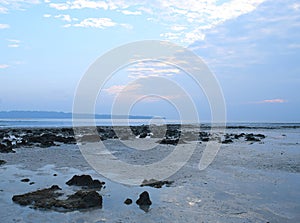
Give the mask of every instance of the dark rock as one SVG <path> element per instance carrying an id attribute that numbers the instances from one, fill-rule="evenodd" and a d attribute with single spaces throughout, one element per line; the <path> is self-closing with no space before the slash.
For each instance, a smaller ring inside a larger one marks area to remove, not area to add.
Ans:
<path id="1" fill-rule="evenodd" d="M 245 133 L 241 133 L 239 134 L 235 134 L 234 137 L 235 139 L 239 139 L 245 136 Z"/>
<path id="2" fill-rule="evenodd" d="M 165 138 L 160 141 L 158 141 L 158 143 L 163 144 L 177 145 L 179 142 L 179 138 L 171 139 Z"/>
<path id="3" fill-rule="evenodd" d="M 145 132 L 144 132 L 140 134 L 139 137 L 140 138 L 145 138 L 149 135 Z"/>
<path id="4" fill-rule="evenodd" d="M 233 143 L 233 140 L 231 139 L 226 139 L 222 141 L 222 144 L 228 144 Z"/>
<path id="5" fill-rule="evenodd" d="M 39 190 L 21 195 L 14 195 L 12 198 L 13 201 L 21 205 L 32 205 L 35 207 L 40 207 L 45 208 L 47 205 L 47 201 L 49 204 L 54 202 L 56 198 L 63 194 L 55 191 L 60 190 L 62 189 L 57 186 L 58 185 L 54 185 L 50 188 L 46 188 L 46 189 Z"/>
<path id="6" fill-rule="evenodd" d="M 31 185 L 35 184 L 35 182 L 30 182 L 29 185 Z"/>
<path id="7" fill-rule="evenodd" d="M 10 144 L 9 142 L 7 145 L 0 143 L 0 153 L 15 153 L 14 149 L 13 151 L 13 146 L 9 140 Z"/>
<path id="8" fill-rule="evenodd" d="M 141 206 L 142 205 L 151 205 L 152 203 L 150 199 L 149 193 L 146 191 L 145 191 L 139 195 L 139 198 L 136 202 L 137 204 Z"/>
<path id="9" fill-rule="evenodd" d="M 133 200 L 132 202 L 132 199 L 127 198 L 124 202 L 127 206 L 128 205 L 132 204 Z"/>
<path id="10" fill-rule="evenodd" d="M 53 174 L 53 176 L 57 176 L 57 174 Z"/>
<path id="11" fill-rule="evenodd" d="M 76 141 L 74 137 L 69 137 L 57 136 L 55 130 L 54 131 L 53 129 L 51 133 L 49 133 L 50 130 L 34 130 L 36 131 L 32 134 L 24 136 L 24 137 L 20 143 L 19 142 L 18 146 L 30 146 L 34 144 L 41 147 L 45 148 L 53 146 L 57 146 L 57 144 L 55 144 L 55 142 L 67 144 L 72 144 L 76 143 Z"/>
<path id="12" fill-rule="evenodd" d="M 135 202 L 139 205 L 140 209 L 145 210 L 143 211 L 148 212 L 150 208 L 150 206 L 152 203 L 150 199 L 149 193 L 146 191 L 143 192 L 143 193 L 139 195 L 139 199 Z"/>
<path id="13" fill-rule="evenodd" d="M 102 207 L 102 196 L 100 195 L 95 191 L 85 191 L 81 190 L 79 191 L 78 191 L 74 194 L 69 196 L 66 200 L 57 200 L 57 201 L 54 206 L 57 207 L 61 207 L 66 209 L 71 210 L 85 209 L 95 207 Z"/>
<path id="14" fill-rule="evenodd" d="M 0 160 L 0 165 L 2 165 L 6 164 L 6 161 L 4 160 Z"/>
<path id="15" fill-rule="evenodd" d="M 81 190 L 72 195 L 68 196 L 68 198 L 64 200 L 56 199 L 62 195 L 62 193 L 58 193 L 57 190 L 61 190 L 56 184 L 50 188 L 39 190 L 21 195 L 17 195 L 13 196 L 12 200 L 17 203 L 21 205 L 27 205 L 31 206 L 35 208 L 39 208 L 49 210 L 61 210 L 63 207 L 65 211 L 71 211 L 90 208 L 95 207 L 102 207 L 102 196 L 95 191 L 83 191 Z"/>
<path id="16" fill-rule="evenodd" d="M 210 137 L 210 133 L 206 132 L 199 132 L 199 137 L 201 138 L 205 138 Z"/>
<path id="17" fill-rule="evenodd" d="M 259 138 L 264 139 L 266 136 L 262 134 L 256 134 L 255 136 Z"/>
<path id="18" fill-rule="evenodd" d="M 158 181 L 154 179 L 149 179 L 151 180 L 144 180 L 140 186 L 148 186 L 156 188 L 160 188 L 164 185 L 169 186 L 173 183 L 175 182 L 173 181 Z"/>
<path id="19" fill-rule="evenodd" d="M 204 137 L 200 139 L 200 140 L 204 142 L 207 142 L 211 139 L 208 137 Z"/>
<path id="20" fill-rule="evenodd" d="M 80 139 L 81 142 L 99 142 L 100 140 L 100 136 L 98 135 L 83 135 Z"/>
<path id="21" fill-rule="evenodd" d="M 246 141 L 259 142 L 260 140 L 260 139 L 255 137 L 254 134 L 250 133 L 252 134 L 247 134 L 245 135 L 245 139 Z"/>
<path id="22" fill-rule="evenodd" d="M 70 186 L 72 185 L 79 186 L 80 186 L 91 189 L 98 189 L 100 190 L 105 183 L 98 180 L 93 180 L 91 176 L 89 175 L 84 175 L 78 176 L 80 175 L 74 175 L 70 180 L 65 183 Z"/>
<path id="23" fill-rule="evenodd" d="M 25 179 L 21 179 L 21 182 L 29 182 L 31 180 L 28 178 L 23 178 Z"/>

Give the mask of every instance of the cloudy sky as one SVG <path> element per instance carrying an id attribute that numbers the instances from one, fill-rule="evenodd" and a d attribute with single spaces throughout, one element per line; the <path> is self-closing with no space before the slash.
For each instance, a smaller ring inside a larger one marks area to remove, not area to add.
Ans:
<path id="1" fill-rule="evenodd" d="M 79 81 L 89 67 L 97 58 L 110 50 L 127 43 L 143 40 L 166 40 L 188 48 L 201 57 L 218 79 L 226 101 L 228 121 L 267 121 L 271 122 L 300 121 L 300 62 L 300 2 L 296 0 L 190 0 L 182 1 L 170 0 L 0 0 L 0 110 L 31 110 L 72 111 L 73 98 Z M 115 96 L 122 92 L 130 98 L 133 94 L 141 99 L 132 107 L 132 114 L 165 116 L 171 118 L 178 118 L 178 113 L 172 104 L 172 100 L 186 100 L 177 92 L 166 92 L 163 98 L 142 95 L 140 89 L 151 88 L 161 92 L 164 87 L 158 84 L 147 85 L 146 79 L 161 77 L 175 81 L 189 93 L 201 115 L 202 120 L 210 120 L 209 103 L 202 92 L 183 72 L 172 66 L 154 63 L 136 63 L 117 72 L 105 85 L 99 95 L 96 107 L 96 113 L 109 113 Z"/>

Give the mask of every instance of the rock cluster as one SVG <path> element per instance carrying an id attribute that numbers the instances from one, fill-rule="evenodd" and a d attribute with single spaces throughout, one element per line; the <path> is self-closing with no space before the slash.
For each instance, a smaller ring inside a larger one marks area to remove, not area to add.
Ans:
<path id="1" fill-rule="evenodd" d="M 58 185 L 54 185 L 48 188 L 42 189 L 27 193 L 19 195 L 14 195 L 12 198 L 13 201 L 18 204 L 24 206 L 29 206 L 33 208 L 39 209 L 60 211 L 65 212 L 84 209 L 93 208 L 102 208 L 102 204 L 103 200 L 101 195 L 96 191 L 101 189 L 104 182 L 97 180 L 93 180 L 91 176 L 87 175 L 74 175 L 70 180 L 65 183 L 68 185 L 73 185 L 83 187 L 74 193 L 75 194 L 68 195 L 66 199 L 61 199 L 61 196 L 64 195 L 63 191 Z M 138 200 L 137 198 L 136 203 L 143 211 L 148 212 L 152 204 L 149 193 L 145 191 L 140 194 Z M 171 183 L 168 181 L 159 181 L 151 180 L 145 182 L 145 186 L 151 186 L 159 188 L 163 185 Z M 124 204 L 129 205 L 133 203 L 132 199 L 128 198 L 124 202 Z M 31 179 L 25 178 L 20 181 L 25 182 L 29 182 Z"/>
<path id="2" fill-rule="evenodd" d="M 265 138 L 265 135 L 261 134 L 247 134 L 243 133 L 235 134 L 228 134 L 222 135 L 215 133 L 211 133 L 207 131 L 196 131 L 195 129 L 191 129 L 191 131 L 182 131 L 181 125 L 172 124 L 165 127 L 161 126 L 157 126 L 153 127 L 148 125 L 135 126 L 131 126 L 129 131 L 122 127 L 118 128 L 118 136 L 114 130 L 115 127 L 111 126 L 97 127 L 97 132 L 91 134 L 91 128 L 87 127 L 80 127 L 76 129 L 80 132 L 80 136 L 76 136 L 76 140 L 72 128 L 52 128 L 12 129 L 1 129 L 0 134 L 0 153 L 6 153 L 15 152 L 13 149 L 23 147 L 40 147 L 45 148 L 53 146 L 58 146 L 62 144 L 74 144 L 78 141 L 82 143 L 95 142 L 99 142 L 100 140 L 115 139 L 119 138 L 123 140 L 134 138 L 142 138 L 151 137 L 160 139 L 157 143 L 163 144 L 176 145 L 179 143 L 183 143 L 191 141 L 207 142 L 211 140 L 226 144 L 232 143 L 237 140 L 243 139 L 247 142 L 258 142 Z"/>
<path id="3" fill-rule="evenodd" d="M 80 190 L 73 194 L 68 196 L 67 199 L 59 199 L 62 194 L 60 186 L 54 185 L 49 188 L 44 189 L 20 195 L 14 195 L 12 198 L 13 201 L 21 205 L 32 206 L 30 207 L 52 210 L 57 210 L 70 211 L 90 208 L 95 207 L 102 208 L 102 196 L 95 190 L 100 190 L 105 182 L 101 182 L 98 180 L 93 180 L 91 176 L 87 175 L 83 175 L 79 176 L 75 175 L 66 183 L 69 185 L 83 186 L 86 190 Z M 27 182 L 30 180 L 26 178 L 21 180 L 23 182 Z"/>

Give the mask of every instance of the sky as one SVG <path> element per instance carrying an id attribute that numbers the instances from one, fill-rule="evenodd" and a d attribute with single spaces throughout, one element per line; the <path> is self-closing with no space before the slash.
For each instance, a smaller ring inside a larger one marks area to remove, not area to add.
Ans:
<path id="1" fill-rule="evenodd" d="M 300 122 L 300 89 L 300 2 L 296 0 L 191 0 L 181 1 L 169 0 L 14 0 L 0 0 L 0 111 L 21 110 L 72 111 L 74 95 L 81 79 L 92 63 L 102 55 L 119 46 L 136 41 L 149 40 L 165 40 L 189 49 L 201 58 L 216 77 L 222 90 L 226 104 L 228 121 L 285 122 Z M 185 103 L 186 98 L 176 91 L 165 92 L 164 98 L 144 95 L 140 89 L 151 88 L 162 94 L 163 86 L 146 81 L 160 76 L 177 83 L 189 94 L 198 110 L 201 120 L 211 120 L 210 104 L 203 91 L 196 86 L 191 78 L 176 67 L 159 63 L 134 63 L 115 73 L 106 83 L 99 94 L 95 107 L 95 113 L 110 113 L 115 97 L 121 92 L 128 96 L 124 99 L 134 96 L 140 99 L 132 107 L 131 114 L 163 116 L 172 119 L 179 119 L 179 113 L 172 102 Z M 129 85 L 133 80 L 135 84 Z"/>

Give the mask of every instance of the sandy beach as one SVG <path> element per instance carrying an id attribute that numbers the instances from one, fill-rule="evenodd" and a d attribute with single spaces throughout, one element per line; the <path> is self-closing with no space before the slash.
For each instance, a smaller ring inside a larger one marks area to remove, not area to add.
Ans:
<path id="1" fill-rule="evenodd" d="M 5 161 L 0 167 L 1 176 L 0 183 L 0 217 L 2 222 L 74 222 L 78 223 L 89 222 L 251 222 L 300 222 L 300 149 L 299 140 L 300 132 L 299 128 L 278 128 L 274 129 L 266 128 L 234 128 L 226 130 L 232 142 L 223 140 L 221 148 L 213 162 L 205 170 L 199 171 L 198 165 L 206 144 L 203 137 L 196 141 L 185 140 L 183 149 L 196 144 L 196 148 L 190 160 L 178 171 L 166 180 L 173 183 L 161 188 L 133 186 L 121 184 L 105 177 L 91 167 L 84 158 L 78 146 L 70 139 L 69 143 L 54 143 L 59 145 L 40 146 L 43 144 L 35 144 L 18 146 L 12 149 L 16 152 L 0 153 L 0 159 Z M 57 185 L 62 189 L 64 199 L 78 190 L 76 186 L 69 186 L 65 184 L 74 175 L 89 174 L 92 178 L 105 182 L 105 186 L 97 192 L 103 197 L 102 207 L 81 210 L 65 211 L 35 209 L 30 206 L 22 206 L 12 201 L 12 196 L 22 194 Z M 171 143 L 158 144 L 158 139 L 148 132 L 144 138 L 138 137 L 126 139 L 131 143 L 146 148 L 149 143 L 157 143 L 156 150 L 132 151 L 117 139 L 107 137 L 103 142 L 118 159 L 134 164 L 143 165 L 165 156 L 173 151 L 175 145 Z M 135 202 L 143 191 L 148 191 L 152 204 L 147 212 L 141 209 Z M 265 136 L 257 140 L 247 140 L 247 133 Z M 22 129 L 16 134 L 24 136 L 29 133 Z M 130 206 L 123 203 L 129 197 L 133 202 Z M 243 133 L 246 135 L 240 138 L 235 136 Z M 94 142 L 84 142 L 88 145 Z M 27 182 L 22 182 L 27 178 Z"/>

